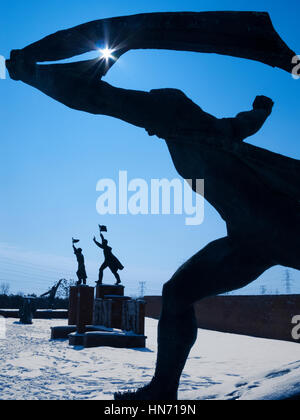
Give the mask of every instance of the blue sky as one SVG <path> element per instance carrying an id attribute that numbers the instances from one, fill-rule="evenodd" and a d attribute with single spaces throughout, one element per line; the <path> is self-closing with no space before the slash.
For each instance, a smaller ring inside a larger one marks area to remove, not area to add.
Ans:
<path id="1" fill-rule="evenodd" d="M 104 259 L 92 242 L 98 223 L 105 224 L 109 227 L 108 238 L 116 254 L 127 268 L 121 274 L 129 294 L 137 293 L 140 281 L 146 281 L 146 294 L 159 294 L 163 283 L 168 280 L 181 263 L 211 241 L 225 235 L 225 225 L 213 208 L 205 204 L 205 223 L 196 227 L 185 226 L 184 216 L 99 216 L 96 211 L 96 201 L 99 195 L 95 187 L 100 178 L 118 179 L 119 170 L 127 170 L 129 178 L 165 178 L 172 179 L 177 176 L 164 142 L 149 136 L 145 131 L 108 117 L 90 115 L 70 110 L 24 84 L 8 80 L 0 80 L 1 139 L 0 150 L 0 192 L 1 196 L 0 217 L 0 282 L 10 282 L 12 292 L 39 293 L 46 290 L 54 281 L 62 277 L 75 278 L 76 264 L 71 247 L 71 236 L 79 236 L 84 251 L 90 285 L 96 280 L 98 267 Z M 181 89 L 205 110 L 219 117 L 233 116 L 241 111 L 250 109 L 253 100 L 258 93 L 270 96 L 275 102 L 274 112 L 261 132 L 250 140 L 253 144 L 299 159 L 299 91 L 300 83 L 281 70 L 273 69 L 258 63 L 240 59 L 204 54 L 162 51 L 135 51 L 124 55 L 105 78 L 110 84 L 130 89 L 150 90 L 155 88 L 172 87 Z M 0 54 L 7 57 L 11 49 L 20 48 L 58 30 L 99 18 L 146 12 L 168 11 L 245 10 L 268 11 L 278 32 L 293 50 L 300 53 L 298 22 L 300 7 L 299 1 L 188 1 L 117 1 L 101 2 L 97 0 L 43 1 L 3 1 L 1 3 L 0 26 Z M 276 267 L 266 273 L 254 283 L 239 293 L 259 293 L 263 284 L 269 292 L 285 292 L 284 282 L 285 269 Z M 300 293 L 300 273 L 291 270 L 293 281 L 292 291 Z M 112 281 L 111 275 L 107 272 L 104 280 Z"/>

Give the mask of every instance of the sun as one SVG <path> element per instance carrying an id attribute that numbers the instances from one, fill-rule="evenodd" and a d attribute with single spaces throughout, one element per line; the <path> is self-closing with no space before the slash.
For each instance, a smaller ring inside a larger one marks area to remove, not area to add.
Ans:
<path id="1" fill-rule="evenodd" d="M 107 47 L 104 48 L 106 49 L 99 49 L 99 50 L 101 54 L 101 58 L 103 58 L 107 60 L 111 58 L 114 58 L 112 54 L 114 51 L 114 50 Z"/>

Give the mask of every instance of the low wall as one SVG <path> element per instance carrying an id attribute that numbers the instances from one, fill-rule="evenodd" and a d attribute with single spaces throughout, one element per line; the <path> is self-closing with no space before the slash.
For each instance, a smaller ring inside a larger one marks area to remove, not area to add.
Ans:
<path id="1" fill-rule="evenodd" d="M 293 317 L 300 314 L 300 295 L 280 295 L 276 296 L 217 296 L 204 299 L 195 304 L 195 310 L 198 326 L 200 328 L 223 332 L 247 335 L 257 337 L 282 340 L 296 342 L 300 343 L 300 339 L 296 340 L 292 337 L 292 329 L 296 326 L 292 324 Z M 161 308 L 161 296 L 146 296 L 146 316 L 155 319 L 159 319 Z"/>
<path id="2" fill-rule="evenodd" d="M 46 310 L 36 310 L 33 317 L 35 319 L 67 319 L 68 317 L 68 311 L 64 309 L 58 310 L 48 310 L 44 309 Z M 0 309 L 0 316 L 2 316 L 5 318 L 18 318 L 20 317 L 19 312 L 19 310 L 13 309 Z"/>

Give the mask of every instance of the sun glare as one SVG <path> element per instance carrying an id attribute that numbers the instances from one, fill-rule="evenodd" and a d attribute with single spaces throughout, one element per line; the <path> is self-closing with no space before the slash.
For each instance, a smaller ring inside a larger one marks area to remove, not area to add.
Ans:
<path id="1" fill-rule="evenodd" d="M 103 58 L 107 60 L 114 57 L 113 56 L 112 54 L 114 50 L 107 47 L 105 49 L 101 49 L 99 50 L 101 54 L 101 58 Z"/>

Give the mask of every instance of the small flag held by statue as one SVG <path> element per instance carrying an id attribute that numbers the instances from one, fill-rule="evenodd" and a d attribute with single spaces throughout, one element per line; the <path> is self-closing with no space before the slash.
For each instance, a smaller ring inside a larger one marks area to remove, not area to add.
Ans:
<path id="1" fill-rule="evenodd" d="M 105 232 L 107 232 L 107 227 L 103 225 L 99 225 L 99 227 L 100 233 Z"/>
<path id="2" fill-rule="evenodd" d="M 72 238 L 72 243 L 74 244 L 80 242 L 80 240 Z"/>

